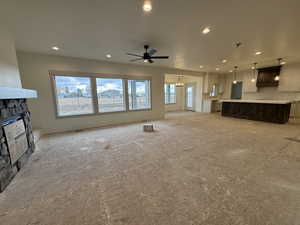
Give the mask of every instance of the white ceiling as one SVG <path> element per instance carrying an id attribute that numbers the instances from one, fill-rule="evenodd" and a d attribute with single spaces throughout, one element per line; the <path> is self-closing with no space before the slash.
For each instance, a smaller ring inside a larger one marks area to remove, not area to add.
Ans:
<path id="1" fill-rule="evenodd" d="M 161 66 L 200 71 L 199 65 L 204 65 L 203 71 L 215 71 L 215 67 L 220 67 L 221 71 L 229 71 L 235 64 L 247 69 L 254 61 L 260 62 L 260 66 L 268 64 L 276 64 L 276 58 L 283 57 L 289 62 L 300 61 L 300 0 L 242 0 L 228 0 L 224 1 L 216 0 L 152 0 L 154 10 L 149 14 L 145 14 L 142 9 L 143 0 L 26 0 L 22 1 L 8 0 L 1 4 L 0 19 L 8 25 L 15 37 L 17 49 L 26 51 L 94 59 L 106 60 L 105 55 L 109 52 L 112 56 L 111 61 L 128 63 L 130 58 L 124 54 L 127 52 L 142 53 L 144 44 L 148 44 L 157 49 L 159 55 L 170 55 L 171 59 L 157 62 L 153 66 Z M 209 34 L 204 35 L 200 32 L 206 26 L 210 26 L 212 30 Z M 51 49 L 55 44 L 61 48 L 57 53 Z M 237 41 L 244 43 L 239 49 L 234 48 Z M 254 54 L 256 50 L 263 51 L 262 55 L 258 56 Z M 225 65 L 220 62 L 225 58 L 229 61 Z"/>

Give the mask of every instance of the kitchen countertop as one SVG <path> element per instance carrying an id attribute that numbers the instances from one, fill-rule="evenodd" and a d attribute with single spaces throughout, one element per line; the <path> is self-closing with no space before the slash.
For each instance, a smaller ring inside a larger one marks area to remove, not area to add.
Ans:
<path id="1" fill-rule="evenodd" d="M 241 99 L 242 100 L 227 99 L 218 100 L 221 102 L 229 102 L 246 103 L 253 103 L 270 104 L 289 104 L 293 102 L 289 100 L 259 100 L 251 99 L 247 100 Z"/>

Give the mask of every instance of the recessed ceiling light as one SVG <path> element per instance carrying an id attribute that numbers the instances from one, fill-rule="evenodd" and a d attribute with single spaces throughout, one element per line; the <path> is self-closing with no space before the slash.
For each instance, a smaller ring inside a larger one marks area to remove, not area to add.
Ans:
<path id="1" fill-rule="evenodd" d="M 231 73 L 234 71 L 232 70 L 228 71 Z"/>
<path id="2" fill-rule="evenodd" d="M 221 69 L 217 68 L 216 67 L 216 71 L 219 71 Z"/>
<path id="3" fill-rule="evenodd" d="M 205 27 L 202 32 L 204 34 L 206 34 L 210 32 L 211 31 L 209 27 Z"/>
<path id="4" fill-rule="evenodd" d="M 224 59 L 223 58 L 222 63 L 226 63 L 227 61 L 228 60 Z"/>
<path id="5" fill-rule="evenodd" d="M 254 54 L 259 55 L 263 54 L 261 53 L 263 52 L 258 51 Z"/>
<path id="6" fill-rule="evenodd" d="M 201 70 L 203 68 L 205 67 L 202 65 L 199 66 Z"/>
<path id="7" fill-rule="evenodd" d="M 256 68 L 253 66 L 250 68 L 253 70 Z"/>
<path id="8" fill-rule="evenodd" d="M 144 0 L 143 10 L 146 12 L 150 12 L 152 10 L 152 6 L 151 1 L 147 0 L 145 2 Z"/>
<path id="9" fill-rule="evenodd" d="M 55 46 L 53 46 L 52 49 L 56 51 L 60 50 L 59 49 L 59 47 Z"/>
<path id="10" fill-rule="evenodd" d="M 111 58 L 112 57 L 111 54 L 107 54 L 106 57 L 107 58 Z"/>
<path id="11" fill-rule="evenodd" d="M 253 83 L 257 80 L 254 78 L 252 78 L 251 81 Z"/>

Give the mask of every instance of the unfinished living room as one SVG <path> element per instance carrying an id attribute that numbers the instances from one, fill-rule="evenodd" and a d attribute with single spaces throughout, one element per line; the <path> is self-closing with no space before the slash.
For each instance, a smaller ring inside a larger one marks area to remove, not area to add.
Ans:
<path id="1" fill-rule="evenodd" d="M 15 225 L 234 225 L 300 225 L 300 14 L 300 2 L 295 0 L 242 1 L 234 0 L 227 1 L 205 0 L 200 1 L 164 0 L 89 0 L 85 1 L 71 0 L 18 1 L 3 0 L 0 9 L 0 224 Z"/>

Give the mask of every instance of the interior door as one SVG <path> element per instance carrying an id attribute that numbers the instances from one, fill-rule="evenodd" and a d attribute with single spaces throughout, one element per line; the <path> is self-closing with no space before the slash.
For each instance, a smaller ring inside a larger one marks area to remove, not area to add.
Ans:
<path id="1" fill-rule="evenodd" d="M 242 83 L 243 85 L 242 81 L 237 82 L 236 84 L 232 83 L 231 95 L 231 99 L 241 99 L 242 97 Z"/>
<path id="2" fill-rule="evenodd" d="M 186 110 L 195 111 L 195 86 L 196 88 L 195 84 L 186 84 L 185 89 L 185 108 Z"/>

